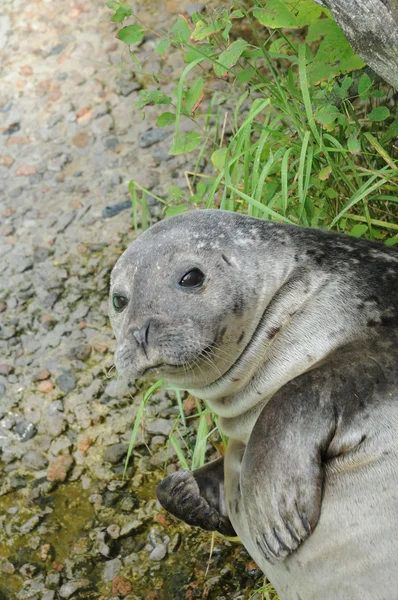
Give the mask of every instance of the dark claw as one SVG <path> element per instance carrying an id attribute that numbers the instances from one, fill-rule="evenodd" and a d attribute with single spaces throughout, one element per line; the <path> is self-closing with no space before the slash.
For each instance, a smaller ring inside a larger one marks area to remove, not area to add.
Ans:
<path id="1" fill-rule="evenodd" d="M 301 516 L 301 520 L 306 531 L 309 536 L 311 533 L 311 527 L 308 519 L 305 513 L 303 513 L 299 516 Z"/>
<path id="2" fill-rule="evenodd" d="M 272 561 L 270 557 L 266 552 L 263 545 L 257 537 L 256 542 L 257 546 L 258 546 L 262 553 L 265 559 L 272 564 Z"/>
<path id="3" fill-rule="evenodd" d="M 263 540 L 265 544 L 265 545 L 269 552 L 273 557 L 277 558 L 278 556 L 271 544 L 268 541 L 265 535 L 266 534 L 262 534 Z"/>
<path id="4" fill-rule="evenodd" d="M 285 524 L 292 538 L 299 544 L 301 543 L 301 539 L 298 536 L 296 532 L 289 521 L 288 520 Z"/>

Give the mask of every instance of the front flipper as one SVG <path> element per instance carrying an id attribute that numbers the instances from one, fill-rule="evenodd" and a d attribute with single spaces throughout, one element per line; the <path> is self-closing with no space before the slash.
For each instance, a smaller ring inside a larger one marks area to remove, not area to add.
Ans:
<path id="1" fill-rule="evenodd" d="M 217 531 L 227 536 L 235 536 L 235 532 L 226 514 L 224 498 L 224 478 L 223 457 L 203 467 L 192 472 L 188 471 L 179 471 L 168 476 L 160 483 L 156 491 L 159 502 L 169 512 L 189 525 L 198 526 L 208 531 Z"/>
<path id="2" fill-rule="evenodd" d="M 336 424 L 332 403 L 323 404 L 321 398 L 325 399 L 323 381 L 319 380 L 315 372 L 311 372 L 289 383 L 272 398 L 264 408 L 254 427 L 246 449 L 241 467 L 241 490 L 243 502 L 249 525 L 250 536 L 266 560 L 272 562 L 284 559 L 306 539 L 316 527 L 320 514 L 324 477 L 322 459 L 335 432 Z"/>

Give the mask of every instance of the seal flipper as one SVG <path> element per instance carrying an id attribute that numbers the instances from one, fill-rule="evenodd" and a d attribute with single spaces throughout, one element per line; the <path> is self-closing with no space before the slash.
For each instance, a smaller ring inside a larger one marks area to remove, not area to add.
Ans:
<path id="1" fill-rule="evenodd" d="M 169 512 L 190 525 L 197 526 L 208 531 L 217 531 L 227 536 L 236 536 L 235 532 L 226 514 L 224 496 L 224 459 L 220 458 L 192 472 L 188 471 L 179 471 L 168 476 L 160 483 L 156 491 L 157 497 L 162 506 Z"/>
<path id="2" fill-rule="evenodd" d="M 315 372 L 310 372 L 285 385 L 265 406 L 252 431 L 241 465 L 241 493 L 249 525 L 251 538 L 268 562 L 284 559 L 292 552 L 309 536 L 316 526 L 320 515 L 324 479 L 323 458 L 336 430 L 336 417 L 332 402 L 321 402 L 322 385 L 317 385 Z"/>

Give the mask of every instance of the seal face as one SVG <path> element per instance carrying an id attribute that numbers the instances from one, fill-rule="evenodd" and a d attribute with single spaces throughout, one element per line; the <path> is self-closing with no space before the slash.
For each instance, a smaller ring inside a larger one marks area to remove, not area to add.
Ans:
<path id="1" fill-rule="evenodd" d="M 285 600 L 335 598 L 337 589 L 350 600 L 393 597 L 398 587 L 398 389 L 398 254 L 395 249 L 333 233 L 288 226 L 221 211 L 188 212 L 153 226 L 126 250 L 112 272 L 109 310 L 117 341 L 115 361 L 119 373 L 131 381 L 139 377 L 161 378 L 206 400 L 211 409 L 219 415 L 220 426 L 230 439 L 226 457 L 191 473 L 179 472 L 168 476 L 159 486 L 157 496 L 165 508 L 190 524 L 228 534 L 237 531 L 243 543 Z M 366 550 L 372 546 L 372 564 Z"/>

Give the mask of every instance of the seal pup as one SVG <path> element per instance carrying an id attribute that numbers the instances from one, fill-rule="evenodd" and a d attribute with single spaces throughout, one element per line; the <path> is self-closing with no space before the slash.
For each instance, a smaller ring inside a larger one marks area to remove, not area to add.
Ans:
<path id="1" fill-rule="evenodd" d="M 350 600 L 385 600 L 398 597 L 398 252 L 391 247 L 334 233 L 285 225 L 222 211 L 191 211 L 153 225 L 126 250 L 112 271 L 109 312 L 117 341 L 115 364 L 120 374 L 131 381 L 139 377 L 160 378 L 205 400 L 219 418 L 219 425 L 229 438 L 226 456 L 192 472 L 179 471 L 165 478 L 156 492 L 163 507 L 190 524 L 226 534 L 237 533 L 245 547 L 274 585 L 283 600 L 334 600 L 338 597 Z"/>

